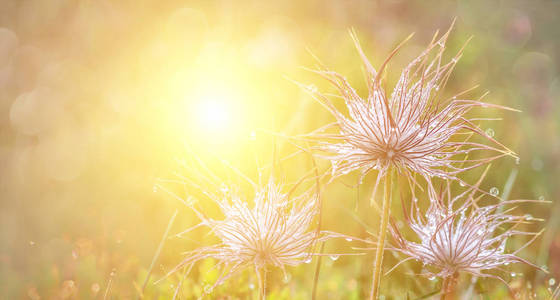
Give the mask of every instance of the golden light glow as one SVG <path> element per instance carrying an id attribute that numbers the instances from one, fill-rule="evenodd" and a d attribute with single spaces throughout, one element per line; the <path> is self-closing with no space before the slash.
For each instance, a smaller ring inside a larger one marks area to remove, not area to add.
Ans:
<path id="1" fill-rule="evenodd" d="M 195 110 L 197 126 L 200 130 L 210 134 L 219 135 L 230 133 L 236 126 L 236 121 L 240 121 L 234 119 L 234 116 L 232 104 L 235 100 L 234 96 L 223 91 L 214 91 L 201 96 L 197 101 Z"/>

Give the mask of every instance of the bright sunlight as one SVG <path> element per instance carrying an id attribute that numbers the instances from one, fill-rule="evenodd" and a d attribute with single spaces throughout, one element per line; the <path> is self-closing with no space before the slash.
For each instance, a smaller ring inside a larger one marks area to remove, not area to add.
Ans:
<path id="1" fill-rule="evenodd" d="M 229 130 L 232 130 L 236 120 L 233 119 L 231 103 L 235 100 L 233 96 L 222 92 L 211 92 L 211 93 L 203 95 L 197 100 L 195 113 L 196 113 L 197 124 L 199 128 L 207 133 L 215 134 L 224 133 Z"/>

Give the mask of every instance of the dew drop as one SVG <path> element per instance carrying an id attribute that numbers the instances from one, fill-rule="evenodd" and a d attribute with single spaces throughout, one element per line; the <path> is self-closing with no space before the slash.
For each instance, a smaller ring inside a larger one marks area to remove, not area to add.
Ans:
<path id="1" fill-rule="evenodd" d="M 486 135 L 492 138 L 493 137 L 495 133 L 493 129 L 492 128 L 488 128 L 488 130 L 487 128 L 485 132 L 486 134 Z"/>
<path id="2" fill-rule="evenodd" d="M 433 281 L 437 279 L 435 278 L 437 277 L 433 276 L 428 279 L 431 281 Z"/>
<path id="3" fill-rule="evenodd" d="M 248 287 L 249 287 L 250 290 L 254 290 L 255 289 L 255 285 L 252 283 L 250 283 Z"/>
<path id="4" fill-rule="evenodd" d="M 304 263 L 309 264 L 312 262 L 312 258 L 310 257 L 306 259 L 305 258 Z"/>
<path id="5" fill-rule="evenodd" d="M 543 201 L 545 200 L 545 197 L 544 196 L 540 196 L 539 195 L 538 200 Z"/>
<path id="6" fill-rule="evenodd" d="M 542 170 L 544 166 L 544 162 L 540 159 L 538 158 L 534 158 L 531 163 L 532 168 L 536 171 L 538 171 Z"/>
<path id="7" fill-rule="evenodd" d="M 515 162 L 516 165 L 519 165 L 520 163 L 520 158 L 518 157 L 516 157 Z"/>
<path id="8" fill-rule="evenodd" d="M 100 290 L 100 285 L 98 283 L 94 283 L 93 285 L 92 283 L 91 289 L 92 293 L 97 294 Z"/>
<path id="9" fill-rule="evenodd" d="M 516 277 L 518 275 L 514 272 L 510 274 L 512 278 L 513 277 Z"/>
<path id="10" fill-rule="evenodd" d="M 345 238 L 346 241 L 351 242 L 352 240 L 352 238 Z"/>
<path id="11" fill-rule="evenodd" d="M 492 187 L 490 190 L 490 194 L 493 196 L 498 196 L 499 192 L 499 189 L 495 187 Z"/>
<path id="12" fill-rule="evenodd" d="M 158 188 L 157 185 L 154 185 L 152 190 L 153 190 L 154 193 L 158 192 Z"/>
<path id="13" fill-rule="evenodd" d="M 330 259 L 334 261 L 338 260 L 340 256 L 341 255 L 330 255 Z"/>
<path id="14" fill-rule="evenodd" d="M 524 216 L 525 220 L 529 221 L 534 220 L 533 216 L 529 214 L 527 214 Z"/>
<path id="15" fill-rule="evenodd" d="M 283 279 L 283 283 L 288 283 L 291 279 L 292 277 L 290 273 L 285 273 Z"/>
<path id="16" fill-rule="evenodd" d="M 463 181 L 460 181 L 459 184 L 462 188 L 463 187 L 466 185 Z"/>
<path id="17" fill-rule="evenodd" d="M 548 282 L 549 285 L 552 286 L 556 283 L 556 280 L 554 278 L 550 278 Z"/>

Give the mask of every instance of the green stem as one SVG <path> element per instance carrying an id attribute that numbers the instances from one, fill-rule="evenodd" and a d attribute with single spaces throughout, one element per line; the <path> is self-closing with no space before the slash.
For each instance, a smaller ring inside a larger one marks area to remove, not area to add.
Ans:
<path id="1" fill-rule="evenodd" d="M 379 290 L 380 280 L 382 273 L 382 265 L 384 250 L 390 211 L 392 194 L 392 169 L 388 170 L 384 180 L 385 181 L 384 190 L 384 196 L 382 206 L 382 213 L 380 227 L 378 235 L 378 240 L 375 257 L 372 283 L 372 287 L 370 295 L 370 300 L 375 300 L 378 298 Z"/>

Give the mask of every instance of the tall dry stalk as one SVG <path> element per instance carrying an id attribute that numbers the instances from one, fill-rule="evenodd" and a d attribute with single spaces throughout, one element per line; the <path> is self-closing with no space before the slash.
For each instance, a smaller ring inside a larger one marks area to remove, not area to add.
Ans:
<path id="1" fill-rule="evenodd" d="M 142 285 L 141 291 L 140 292 L 139 299 L 143 299 L 144 292 L 156 262 L 160 255 L 170 230 L 172 226 L 176 216 L 178 212 L 176 209 L 175 211 L 168 223 L 167 227 L 164 233 L 156 251 L 153 257 L 145 279 Z"/>

